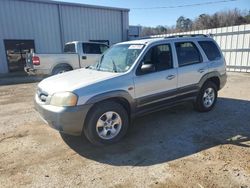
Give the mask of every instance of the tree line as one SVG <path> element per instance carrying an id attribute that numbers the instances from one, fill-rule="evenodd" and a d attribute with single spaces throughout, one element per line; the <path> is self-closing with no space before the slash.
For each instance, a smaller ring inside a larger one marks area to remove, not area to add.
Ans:
<path id="1" fill-rule="evenodd" d="M 156 35 L 163 34 L 178 32 L 183 32 L 195 30 L 209 29 L 213 28 L 231 26 L 245 24 L 249 24 L 250 22 L 250 10 L 248 11 L 243 11 L 236 9 L 232 9 L 234 10 L 223 11 L 217 12 L 211 15 L 207 14 L 202 14 L 192 20 L 192 19 L 181 16 L 176 20 L 176 25 L 172 26 L 166 26 L 160 25 L 156 27 L 142 27 L 142 36 Z"/>

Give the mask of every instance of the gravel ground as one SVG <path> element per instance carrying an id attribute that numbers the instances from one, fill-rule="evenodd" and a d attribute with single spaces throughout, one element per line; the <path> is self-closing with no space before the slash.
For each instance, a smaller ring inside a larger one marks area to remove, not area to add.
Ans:
<path id="1" fill-rule="evenodd" d="M 229 73 L 227 85 L 220 91 L 217 105 L 210 113 L 199 113 L 194 111 L 191 104 L 185 104 L 163 111 L 151 114 L 136 120 L 126 136 L 119 144 L 103 147 L 95 147 L 88 143 L 85 138 L 62 135 L 49 127 L 41 120 L 33 108 L 33 97 L 37 83 L 21 84 L 0 86 L 0 187 L 135 187 L 241 187 L 246 188 L 250 186 L 250 74 Z"/>

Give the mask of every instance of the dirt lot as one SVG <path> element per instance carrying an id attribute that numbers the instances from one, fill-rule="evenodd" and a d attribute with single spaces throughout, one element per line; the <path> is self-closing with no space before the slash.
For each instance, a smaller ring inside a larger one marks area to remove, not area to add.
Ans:
<path id="1" fill-rule="evenodd" d="M 208 113 L 200 113 L 193 111 L 192 104 L 186 104 L 146 116 L 136 120 L 124 140 L 117 144 L 105 147 L 95 147 L 88 143 L 84 138 L 61 135 L 41 121 L 38 114 L 33 110 L 33 97 L 37 83 L 11 85 L 7 86 L 0 86 L 0 187 L 104 187 L 228 187 L 250 187 L 250 74 L 242 74 L 230 73 L 226 87 L 220 92 L 216 108 Z"/>

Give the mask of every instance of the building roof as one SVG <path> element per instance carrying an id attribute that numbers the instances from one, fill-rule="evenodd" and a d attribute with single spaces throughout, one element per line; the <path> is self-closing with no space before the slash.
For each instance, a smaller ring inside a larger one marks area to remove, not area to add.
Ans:
<path id="1" fill-rule="evenodd" d="M 112 10 L 116 10 L 128 12 L 130 11 L 129 9 L 125 8 L 112 7 L 104 6 L 91 5 L 79 3 L 64 2 L 51 0 L 12 0 L 15 1 L 21 1 L 37 3 L 53 4 L 60 5 L 72 6 L 81 7 L 90 8 L 101 9 Z"/>

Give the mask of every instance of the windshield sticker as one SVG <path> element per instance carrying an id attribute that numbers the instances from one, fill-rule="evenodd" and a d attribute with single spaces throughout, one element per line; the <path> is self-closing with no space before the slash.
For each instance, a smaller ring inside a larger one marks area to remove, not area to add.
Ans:
<path id="1" fill-rule="evenodd" d="M 143 47 L 143 45 L 130 45 L 128 49 L 142 49 Z"/>

